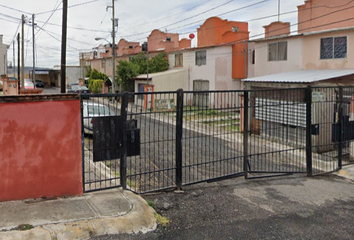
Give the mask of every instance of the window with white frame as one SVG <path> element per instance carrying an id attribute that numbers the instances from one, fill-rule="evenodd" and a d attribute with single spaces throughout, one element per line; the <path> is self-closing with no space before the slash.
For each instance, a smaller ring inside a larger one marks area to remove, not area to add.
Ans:
<path id="1" fill-rule="evenodd" d="M 202 50 L 204 51 L 196 51 L 195 54 L 195 63 L 197 66 L 206 65 L 206 50 Z"/>
<path id="2" fill-rule="evenodd" d="M 177 53 L 179 54 L 175 54 L 175 65 L 176 67 L 183 66 L 183 53 Z"/>
<path id="3" fill-rule="evenodd" d="M 279 42 L 269 43 L 268 46 L 268 61 L 286 61 L 287 59 L 287 41 L 282 41 L 284 42 Z"/>
<path id="4" fill-rule="evenodd" d="M 106 67 L 106 59 L 102 59 L 101 62 L 101 67 L 104 68 Z"/>
<path id="5" fill-rule="evenodd" d="M 347 38 L 346 36 L 343 36 L 339 37 L 335 37 L 321 38 L 320 45 L 321 43 L 320 50 L 320 59 L 331 59 L 346 58 L 347 56 Z"/>

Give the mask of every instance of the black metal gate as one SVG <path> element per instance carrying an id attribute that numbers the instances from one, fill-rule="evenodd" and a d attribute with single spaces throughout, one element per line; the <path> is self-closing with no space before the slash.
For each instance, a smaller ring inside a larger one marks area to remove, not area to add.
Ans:
<path id="1" fill-rule="evenodd" d="M 99 95 L 82 95 L 90 99 L 82 99 L 83 137 L 84 190 L 89 191 L 121 186 L 125 189 L 140 193 L 172 188 L 180 188 L 185 185 L 240 176 L 251 178 L 267 177 L 298 173 L 312 175 L 330 172 L 341 168 L 342 163 L 351 163 L 350 150 L 353 138 L 352 94 L 354 89 L 338 87 L 318 88 L 276 89 L 241 91 L 201 91 L 151 92 Z M 85 110 L 90 105 L 105 107 L 109 110 L 89 115 Z M 92 122 L 92 132 L 84 129 Z M 194 101 L 201 96 L 208 101 Z"/>

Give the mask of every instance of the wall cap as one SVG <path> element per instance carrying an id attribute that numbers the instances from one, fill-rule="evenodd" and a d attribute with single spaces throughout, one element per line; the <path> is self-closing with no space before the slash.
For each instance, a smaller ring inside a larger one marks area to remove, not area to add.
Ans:
<path id="1" fill-rule="evenodd" d="M 77 94 L 44 94 L 32 95 L 28 94 L 30 95 L 20 95 L 4 96 L 0 96 L 0 103 L 8 103 L 27 102 L 33 102 L 52 101 L 58 101 L 75 100 L 79 100 L 80 98 L 81 97 Z"/>

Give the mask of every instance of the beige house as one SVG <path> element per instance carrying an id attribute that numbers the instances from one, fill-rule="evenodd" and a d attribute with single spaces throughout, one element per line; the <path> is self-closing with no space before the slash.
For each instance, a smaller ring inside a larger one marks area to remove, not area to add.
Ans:
<path id="1" fill-rule="evenodd" d="M 282 73 L 283 83 L 301 83 L 303 79 L 289 80 L 292 76 L 286 77 L 286 72 L 293 76 L 295 72 L 300 71 L 298 76 L 304 76 L 303 70 L 345 70 L 352 74 L 341 75 L 337 75 L 335 79 L 331 74 L 325 79 L 322 73 L 317 82 L 315 75 L 311 81 L 313 83 L 317 83 L 320 81 L 326 81 L 326 84 L 330 83 L 341 84 L 350 84 L 353 79 L 354 71 L 354 21 L 352 20 L 352 10 L 349 9 L 354 7 L 354 2 L 350 2 L 343 0 L 334 1 L 322 0 L 305 1 L 304 5 L 298 6 L 298 31 L 295 35 L 290 35 L 290 24 L 282 22 L 274 22 L 264 27 L 265 29 L 265 38 L 250 41 L 249 46 L 248 76 L 245 80 L 245 85 L 249 86 L 251 85 L 255 86 L 258 82 L 265 82 L 265 76 L 271 82 L 275 79 L 280 82 L 277 76 L 272 77 L 272 75 Z M 311 75 L 310 71 L 307 71 L 307 78 Z M 335 72 L 339 74 L 340 71 Z"/>

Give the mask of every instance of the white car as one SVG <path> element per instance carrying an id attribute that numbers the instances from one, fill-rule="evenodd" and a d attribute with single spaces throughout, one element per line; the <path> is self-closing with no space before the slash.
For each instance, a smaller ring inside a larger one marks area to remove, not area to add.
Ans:
<path id="1" fill-rule="evenodd" d="M 83 105 L 83 115 L 84 129 L 84 133 L 87 134 L 93 134 L 93 122 L 92 118 L 95 117 L 102 116 L 106 116 L 115 115 L 113 111 L 109 109 L 109 107 L 105 105 L 101 104 L 88 102 L 84 102 Z"/>

